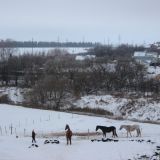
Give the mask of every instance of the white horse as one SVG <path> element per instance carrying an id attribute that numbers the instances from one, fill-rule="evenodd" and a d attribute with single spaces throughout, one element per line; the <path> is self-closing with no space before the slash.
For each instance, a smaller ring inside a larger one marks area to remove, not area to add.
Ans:
<path id="1" fill-rule="evenodd" d="M 135 130 L 137 131 L 137 137 L 140 136 L 141 136 L 141 132 L 140 127 L 139 125 L 121 125 L 120 128 L 120 130 L 124 128 L 125 130 L 126 128 L 127 133 L 127 138 L 128 136 L 128 132 L 132 138 L 131 132 Z"/>

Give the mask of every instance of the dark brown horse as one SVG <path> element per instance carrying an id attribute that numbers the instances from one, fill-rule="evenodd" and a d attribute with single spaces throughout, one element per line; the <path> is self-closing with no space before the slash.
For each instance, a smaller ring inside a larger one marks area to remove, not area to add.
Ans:
<path id="1" fill-rule="evenodd" d="M 102 130 L 104 138 L 105 136 L 106 138 L 106 133 L 108 132 L 112 132 L 112 137 L 118 137 L 117 133 L 116 132 L 116 127 L 112 126 L 108 127 L 104 126 L 98 126 L 100 125 L 96 126 L 96 132 L 98 129 Z"/>
<path id="2" fill-rule="evenodd" d="M 71 146 L 71 142 L 72 132 L 70 129 L 69 125 L 67 124 L 65 128 L 66 131 L 67 129 L 66 133 L 67 145 L 70 143 Z"/>

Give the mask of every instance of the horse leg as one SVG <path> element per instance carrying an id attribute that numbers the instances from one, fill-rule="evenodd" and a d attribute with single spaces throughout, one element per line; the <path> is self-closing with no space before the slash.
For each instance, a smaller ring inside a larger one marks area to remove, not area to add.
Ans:
<path id="1" fill-rule="evenodd" d="M 70 143 L 71 146 L 71 136 L 69 139 Z"/>
<path id="2" fill-rule="evenodd" d="M 106 137 L 106 134 L 107 133 L 103 132 L 103 137 L 107 138 Z"/>
<path id="3" fill-rule="evenodd" d="M 117 133 L 116 132 L 116 128 L 115 130 L 115 136 L 118 137 Z"/>
<path id="4" fill-rule="evenodd" d="M 115 134 L 113 130 L 112 133 L 112 137 L 115 138 Z"/>
<path id="5" fill-rule="evenodd" d="M 140 136 L 139 135 L 139 130 L 137 128 L 136 132 L 137 130 L 137 136 L 136 137 Z"/>
<path id="6" fill-rule="evenodd" d="M 131 137 L 132 137 L 130 130 L 129 132 Z"/>
<path id="7" fill-rule="evenodd" d="M 137 137 L 139 137 L 140 136 L 141 138 L 141 133 L 140 129 L 137 129 Z"/>
<path id="8" fill-rule="evenodd" d="M 66 137 L 67 143 L 68 146 L 68 137 Z"/>
<path id="9" fill-rule="evenodd" d="M 116 132 L 116 128 L 114 131 L 114 137 L 118 137 L 117 133 Z"/>
<path id="10" fill-rule="evenodd" d="M 141 138 L 141 130 L 139 128 L 139 134 Z"/>

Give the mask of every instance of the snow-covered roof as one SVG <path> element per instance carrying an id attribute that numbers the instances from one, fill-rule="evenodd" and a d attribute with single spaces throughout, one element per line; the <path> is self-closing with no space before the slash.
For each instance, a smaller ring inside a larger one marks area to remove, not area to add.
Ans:
<path id="1" fill-rule="evenodd" d="M 142 51 L 137 51 L 135 52 L 134 53 L 134 57 L 144 57 L 146 54 L 146 52 Z"/>
<path id="2" fill-rule="evenodd" d="M 77 55 L 75 59 L 78 60 L 93 59 L 95 58 L 95 55 L 84 55 L 86 56 Z"/>
<path id="3" fill-rule="evenodd" d="M 84 60 L 86 58 L 83 56 L 78 56 L 80 55 L 76 56 L 76 58 L 74 59 L 79 60 Z"/>
<path id="4" fill-rule="evenodd" d="M 158 57 L 158 53 L 156 52 L 151 52 L 141 51 L 138 51 L 134 52 L 134 57 L 152 57 L 157 58 Z"/>

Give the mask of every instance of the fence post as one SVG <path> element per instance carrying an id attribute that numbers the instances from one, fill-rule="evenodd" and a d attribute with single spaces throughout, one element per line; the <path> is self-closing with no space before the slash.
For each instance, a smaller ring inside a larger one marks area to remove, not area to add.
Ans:
<path id="1" fill-rule="evenodd" d="M 11 134 L 12 136 L 12 132 L 13 128 L 12 123 L 10 127 L 11 131 Z"/>

